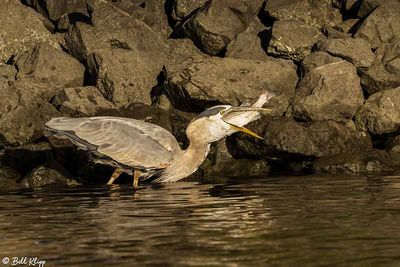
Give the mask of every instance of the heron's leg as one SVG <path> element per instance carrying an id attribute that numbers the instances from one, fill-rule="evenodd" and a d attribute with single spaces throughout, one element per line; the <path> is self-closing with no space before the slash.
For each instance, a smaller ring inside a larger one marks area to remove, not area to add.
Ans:
<path id="1" fill-rule="evenodd" d="M 110 178 L 108 182 L 107 181 L 107 185 L 109 185 L 113 184 L 113 182 L 124 172 L 120 169 L 116 168 Z"/>
<path id="2" fill-rule="evenodd" d="M 139 170 L 134 170 L 133 179 L 134 177 L 133 183 L 133 187 L 136 188 L 138 187 L 139 178 L 141 174 L 141 171 Z"/>

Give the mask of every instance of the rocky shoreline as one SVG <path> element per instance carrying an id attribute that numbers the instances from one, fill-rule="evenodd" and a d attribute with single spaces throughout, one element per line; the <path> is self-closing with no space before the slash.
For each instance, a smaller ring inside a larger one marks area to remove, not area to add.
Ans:
<path id="1" fill-rule="evenodd" d="M 210 154 L 195 176 L 245 176 L 274 174 L 345 173 L 392 172 L 400 169 L 400 15 L 400 0 L 325 0 L 321 1 L 203 0 L 70 0 L 5 0 L 0 9 L 3 24 L 0 33 L 0 192 L 29 187 L 33 188 L 48 185 L 71 185 L 81 183 L 102 183 L 110 176 L 111 168 L 92 164 L 84 154 L 68 144 L 45 139 L 41 128 L 51 117 L 64 116 L 74 117 L 102 115 L 121 116 L 144 120 L 161 126 L 171 131 L 183 147 L 189 145 L 184 130 L 196 113 L 216 104 L 238 105 L 250 101 L 267 88 L 277 95 L 266 105 L 273 110 L 271 114 L 249 125 L 250 129 L 265 137 L 262 141 L 237 133 L 215 144 Z"/>

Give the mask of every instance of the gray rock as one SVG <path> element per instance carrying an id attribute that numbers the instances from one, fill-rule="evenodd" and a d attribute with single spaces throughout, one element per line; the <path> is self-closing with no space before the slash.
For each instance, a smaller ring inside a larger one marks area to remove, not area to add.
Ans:
<path id="1" fill-rule="evenodd" d="M 7 0 L 0 5 L 0 17 L 3 19 L 2 24 L 8 27 L 1 27 L 0 32 L 1 39 L 0 50 L 0 61 L 8 61 L 11 57 L 23 52 L 31 49 L 38 41 L 46 42 L 55 47 L 60 47 L 51 34 L 45 27 L 42 22 L 42 17 L 30 8 L 23 5 L 17 1 L 9 1 Z"/>
<path id="2" fill-rule="evenodd" d="M 363 93 L 360 85 L 360 81 L 355 68 L 352 64 L 345 61 L 341 61 L 318 67 L 308 72 L 303 79 L 299 82 L 293 102 L 293 116 L 301 119 L 319 121 L 326 120 L 345 121 L 352 119 L 358 108 L 363 104 L 364 100 Z"/>
<path id="3" fill-rule="evenodd" d="M 311 53 L 311 49 L 316 42 L 325 38 L 323 34 L 316 28 L 299 21 L 291 20 L 283 21 L 276 21 L 272 29 L 272 37 L 269 45 L 266 51 L 273 56 L 280 57 L 297 61 L 301 61 L 306 55 Z"/>
<path id="4" fill-rule="evenodd" d="M 221 0 L 217 1 L 208 1 L 207 4 L 197 11 L 186 21 L 182 24 L 179 30 L 185 33 L 185 35 L 192 39 L 201 50 L 210 55 L 216 55 L 223 51 L 223 50 L 235 36 L 244 31 L 245 31 L 250 21 L 254 18 L 262 4 L 262 1 L 258 0 L 252 0 L 248 1 L 240 0 Z"/>
<path id="5" fill-rule="evenodd" d="M 332 63 L 342 61 L 342 59 L 341 58 L 332 56 L 325 52 L 317 51 L 307 55 L 301 63 L 301 70 L 302 76 L 303 76 L 310 71 L 318 67 Z"/>
<path id="6" fill-rule="evenodd" d="M 400 2 L 396 1 L 391 4 L 382 5 L 373 10 L 373 12 L 366 18 L 357 31 L 354 35 L 355 38 L 362 38 L 367 40 L 370 42 L 373 49 L 377 48 L 381 43 L 388 42 L 397 37 L 400 37 L 400 16 L 398 15 L 400 12 Z"/>
<path id="7" fill-rule="evenodd" d="M 357 112 L 355 117 L 355 121 L 357 128 L 363 131 L 367 131 L 373 134 L 379 134 L 397 132 L 400 128 L 400 86 L 398 88 L 387 90 L 373 94 L 367 100 L 364 105 L 363 104 Z"/>
<path id="8" fill-rule="evenodd" d="M 333 26 L 341 22 L 341 16 L 339 10 L 332 8 L 332 1 L 330 0 L 313 1 L 295 0 L 287 1 L 289 0 L 269 0 L 265 7 L 265 11 L 267 15 L 277 20 L 295 20 L 300 21 L 308 25 L 317 27 L 321 29 L 327 26 Z"/>
<path id="9" fill-rule="evenodd" d="M 382 150 L 374 150 L 372 151 L 349 154 L 342 154 L 333 156 L 325 157 L 318 159 L 314 162 L 313 167 L 314 172 L 318 173 L 349 174 L 355 174 L 376 172 L 391 171 L 392 170 L 390 161 L 386 152 Z"/>
<path id="10" fill-rule="evenodd" d="M 37 167 L 22 180 L 20 183 L 26 187 L 35 188 L 39 188 L 47 186 L 58 186 L 56 187 L 71 186 L 78 185 L 79 183 L 75 181 L 71 174 L 60 165 L 54 162 L 43 165 Z"/>
<path id="11" fill-rule="evenodd" d="M 57 88 L 64 87 L 83 86 L 85 68 L 80 62 L 68 54 L 45 43 L 39 43 L 33 47 L 30 51 L 20 56 L 16 63 L 18 69 L 17 80 L 28 80 L 33 83 L 43 83 L 50 87 Z"/>
<path id="12" fill-rule="evenodd" d="M 268 90 L 274 92 L 277 96 L 270 101 L 267 106 L 273 108 L 274 114 L 281 115 L 284 113 L 289 103 L 289 98 L 293 96 L 297 80 L 296 70 L 292 64 L 276 60 L 268 60 L 260 61 L 226 58 L 212 58 L 195 63 L 183 71 L 172 76 L 168 82 L 167 93 L 172 103 L 176 106 L 184 106 L 189 110 L 194 108 L 200 104 L 200 111 L 207 103 L 213 105 L 219 102 L 237 105 L 251 101 L 256 97 L 264 90 Z"/>
<path id="13" fill-rule="evenodd" d="M 204 4 L 208 1 L 206 0 L 174 0 L 173 5 L 172 13 L 171 15 L 174 20 L 181 21 L 183 20 L 194 11 L 204 6 Z"/>
<path id="14" fill-rule="evenodd" d="M 324 51 L 330 54 L 347 60 L 352 63 L 359 68 L 367 68 L 371 66 L 375 58 L 375 56 L 371 49 L 371 46 L 367 40 L 363 39 L 353 38 L 338 39 L 333 39 L 323 40 L 319 41 L 316 45 L 316 49 L 320 51 Z"/>
<path id="15" fill-rule="evenodd" d="M 262 24 L 258 18 L 256 18 L 251 22 L 249 26 L 244 32 L 240 33 L 228 44 L 227 49 L 225 56 L 226 57 L 236 58 L 241 59 L 245 59 L 262 60 L 268 58 L 267 52 L 263 49 L 263 45 L 262 41 L 265 41 L 267 33 L 267 28 Z"/>
<path id="16" fill-rule="evenodd" d="M 0 135 L 2 140 L 8 145 L 23 145 L 34 141 L 42 136 L 42 129 L 45 122 L 54 117 L 60 116 L 55 108 L 50 103 L 38 103 L 27 106 L 20 106 L 2 115 L 0 119 Z"/>
<path id="17" fill-rule="evenodd" d="M 73 117 L 88 116 L 93 116 L 97 113 L 99 109 L 111 109 L 115 106 L 111 102 L 107 101 L 96 87 L 90 86 L 84 87 L 66 88 L 60 93 L 62 94 L 57 95 L 51 103 L 64 115 Z"/>
<path id="18" fill-rule="evenodd" d="M 12 180 L 5 178 L 0 177 L 0 193 L 2 193 L 2 194 L 11 192 L 20 190 L 23 188 L 19 184 Z"/>

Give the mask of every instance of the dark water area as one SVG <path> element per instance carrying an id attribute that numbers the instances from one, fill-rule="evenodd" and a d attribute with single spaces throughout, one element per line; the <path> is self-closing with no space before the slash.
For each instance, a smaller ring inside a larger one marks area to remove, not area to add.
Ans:
<path id="1" fill-rule="evenodd" d="M 300 176 L 296 177 L 276 177 L 211 180 L 199 182 L 180 182 L 159 187 L 144 187 L 135 192 L 128 186 L 81 186 L 59 190 L 47 190 L 5 195 L 0 196 L 1 207 L 0 216 L 0 257 L 36 257 L 47 262 L 45 266 L 400 266 L 400 176 L 365 177 L 347 176 Z"/>

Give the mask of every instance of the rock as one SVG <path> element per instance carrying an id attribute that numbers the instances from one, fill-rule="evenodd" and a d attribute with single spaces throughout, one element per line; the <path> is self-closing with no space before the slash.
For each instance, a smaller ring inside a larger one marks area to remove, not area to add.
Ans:
<path id="1" fill-rule="evenodd" d="M 72 186 L 80 184 L 77 183 L 69 172 L 62 167 L 62 166 L 55 162 L 51 162 L 51 163 L 43 165 L 38 166 L 21 181 L 21 184 L 26 187 L 35 188 L 39 188 L 47 186 L 60 186 L 58 187 L 67 186 Z"/>
<path id="2" fill-rule="evenodd" d="M 191 39 L 201 50 L 210 55 L 216 55 L 222 52 L 232 39 L 246 29 L 250 21 L 254 18 L 262 4 L 261 0 L 249 0 L 251 1 L 237 0 L 233 1 L 229 0 L 221 0 L 217 1 L 208 1 L 202 8 L 198 10 L 189 18 L 178 27 L 177 31 L 182 32 Z"/>
<path id="3" fill-rule="evenodd" d="M 293 20 L 288 20 L 286 21 L 276 21 L 272 29 L 272 37 L 269 45 L 267 49 L 267 52 L 272 55 L 278 57 L 295 60 L 296 61 L 301 61 L 306 55 L 311 53 L 311 49 L 316 42 L 325 38 L 323 34 L 316 28 L 301 22 Z"/>
<path id="4" fill-rule="evenodd" d="M 397 4 L 395 3 L 399 0 L 362 0 L 361 2 L 360 0 L 360 5 L 357 14 L 358 17 L 363 18 L 370 14 L 373 11 L 379 6 L 384 5 L 384 6 L 387 5 Z"/>
<path id="5" fill-rule="evenodd" d="M 140 103 L 134 103 L 118 109 L 107 109 L 99 110 L 96 114 L 96 116 L 113 116 L 130 118 L 140 120 L 158 125 L 170 131 L 171 131 L 171 127 L 170 114 L 166 111 L 160 108 L 156 108 L 151 106 Z"/>
<path id="6" fill-rule="evenodd" d="M 400 16 L 397 15 L 400 13 L 400 3 L 399 1 L 391 3 L 393 4 L 382 5 L 373 10 L 371 14 L 366 18 L 357 31 L 354 35 L 355 38 L 362 38 L 367 40 L 370 42 L 373 49 L 377 48 L 381 43 L 389 42 L 395 38 L 400 37 Z"/>
<path id="7" fill-rule="evenodd" d="M 39 0 L 32 0 L 29 4 L 44 16 L 47 16 L 51 21 L 56 22 L 65 15 L 72 14 L 84 16 L 89 18 L 89 14 L 87 10 L 87 5 L 86 0 L 66 0 L 62 1 L 54 0 L 47 0 L 43 1 Z"/>
<path id="8" fill-rule="evenodd" d="M 348 33 L 352 33 L 353 30 L 360 21 L 359 19 L 348 19 L 333 27 L 335 29 L 341 31 L 339 32 Z"/>
<path id="9" fill-rule="evenodd" d="M 349 154 L 342 154 L 333 156 L 325 157 L 318 159 L 314 162 L 313 167 L 314 172 L 318 173 L 349 174 L 355 174 L 376 172 L 391 171 L 390 162 L 388 158 L 388 154 L 382 150 L 374 150 L 372 151 Z"/>
<path id="10" fill-rule="evenodd" d="M 399 153 L 400 153 L 400 135 L 394 137 L 390 139 L 386 145 L 386 149 L 388 152 Z"/>
<path id="11" fill-rule="evenodd" d="M 367 100 L 364 105 L 363 104 L 357 112 L 355 117 L 355 121 L 357 128 L 363 131 L 367 131 L 373 134 L 379 134 L 397 132 L 400 128 L 400 86 L 398 88 L 387 90 L 373 94 Z"/>
<path id="12" fill-rule="evenodd" d="M 194 11 L 204 6 L 204 4 L 208 1 L 206 0 L 174 0 L 173 3 L 172 13 L 171 15 L 174 20 L 181 21 L 188 17 Z"/>
<path id="13" fill-rule="evenodd" d="M 303 76 L 310 71 L 318 67 L 332 63 L 342 61 L 342 59 L 341 58 L 332 56 L 325 52 L 317 51 L 307 55 L 301 63 L 301 68 L 300 68 L 302 75 L 300 76 Z"/>
<path id="14" fill-rule="evenodd" d="M 173 105 L 183 110 L 200 111 L 206 106 L 210 105 L 214 105 L 219 102 L 237 105 L 251 101 L 256 97 L 264 90 L 268 90 L 278 95 L 270 101 L 267 106 L 274 109 L 274 114 L 281 115 L 284 113 L 289 103 L 289 98 L 292 97 L 297 81 L 296 71 L 292 63 L 274 60 L 268 60 L 260 61 L 226 58 L 211 58 L 193 64 L 188 68 L 181 72 L 174 75 L 169 79 L 166 90 L 167 94 Z"/>
<path id="15" fill-rule="evenodd" d="M 320 51 L 324 51 L 330 54 L 347 60 L 352 63 L 359 68 L 367 68 L 371 66 L 375 58 L 375 56 L 371 49 L 371 46 L 367 40 L 356 38 L 346 38 L 344 39 L 334 39 L 322 40 L 316 43 L 316 49 Z"/>
<path id="16" fill-rule="evenodd" d="M 361 83 L 363 88 L 367 93 L 369 95 L 389 89 L 392 89 L 400 86 L 400 77 L 398 73 L 393 66 L 384 65 L 380 63 L 377 63 L 367 70 L 361 74 Z M 397 62 L 392 62 L 395 63 Z"/>
<path id="17" fill-rule="evenodd" d="M 18 69 L 17 80 L 27 79 L 33 83 L 45 83 L 49 87 L 57 88 L 64 87 L 82 86 L 84 81 L 84 76 L 85 68 L 81 63 L 71 56 L 66 53 L 51 46 L 45 43 L 39 43 L 33 47 L 30 51 L 20 56 L 16 63 Z"/>
<path id="18" fill-rule="evenodd" d="M 360 85 L 360 81 L 355 68 L 352 64 L 345 61 L 340 61 L 318 67 L 308 72 L 303 79 L 299 82 L 293 102 L 293 116 L 305 120 L 310 120 L 319 121 L 326 120 L 345 121 L 352 119 L 358 108 L 363 104 L 364 100 L 363 93 Z"/>
<path id="19" fill-rule="evenodd" d="M 289 118 L 277 118 L 270 121 L 265 129 L 264 144 L 271 147 L 276 151 L 294 154 L 299 154 L 305 156 L 313 156 L 318 157 L 329 156 L 346 153 L 356 153 L 362 151 L 367 151 L 372 148 L 372 144 L 370 138 L 366 133 L 357 131 L 343 124 L 332 121 L 320 121 L 305 123 L 297 122 Z"/>
<path id="20" fill-rule="evenodd" d="M 106 99 L 112 102 L 118 106 L 122 106 L 134 102 L 150 103 L 150 91 L 157 83 L 156 77 L 161 71 L 167 60 L 167 53 L 169 48 L 158 33 L 152 31 L 149 26 L 133 18 L 111 4 L 102 2 L 96 6 L 96 8 L 92 16 L 94 27 L 89 26 L 79 22 L 73 27 L 69 31 L 66 37 L 66 43 L 69 50 L 73 55 L 82 61 L 88 61 L 89 72 L 96 83 L 96 87 L 100 89 Z"/>
<path id="21" fill-rule="evenodd" d="M 0 179 L 6 179 L 11 180 L 15 182 L 17 182 L 21 179 L 21 175 L 18 172 L 11 168 L 6 166 L 1 166 L 0 164 Z"/>
<path id="22" fill-rule="evenodd" d="M 334 28 L 330 27 L 327 27 L 322 30 L 322 31 L 327 38 L 330 39 L 339 39 L 350 38 L 353 36 L 349 33 L 345 33 Z"/>
<path id="23" fill-rule="evenodd" d="M 17 74 L 17 71 L 14 66 L 0 63 L 0 83 L 6 82 L 6 83 L 10 81 L 14 81 Z"/>
<path id="24" fill-rule="evenodd" d="M 89 116 L 93 116 L 97 113 L 99 109 L 111 109 L 115 106 L 111 102 L 107 101 L 96 87 L 90 86 L 85 87 L 65 88 L 62 93 L 56 96 L 52 103 L 63 115 L 74 117 Z"/>
<path id="25" fill-rule="evenodd" d="M 5 178 L 0 177 L 0 193 L 2 193 L 2 194 L 11 192 L 20 190 L 23 188 L 19 184 L 12 180 Z"/>
<path id="26" fill-rule="evenodd" d="M 54 117 L 60 116 L 55 108 L 50 103 L 38 103 L 27 106 L 19 106 L 7 113 L 3 114 L 0 119 L 0 140 L 4 140 L 4 144 L 0 144 L 0 146 L 8 145 L 12 145 L 14 146 L 27 144 L 34 141 L 42 136 L 42 129 L 45 122 Z"/>
<path id="27" fill-rule="evenodd" d="M 262 60 L 269 57 L 268 56 L 263 48 L 263 42 L 266 43 L 267 35 L 267 30 L 257 17 L 249 26 L 244 32 L 240 33 L 228 44 L 227 49 L 225 56 L 226 57 L 236 58 L 241 59 L 245 59 Z"/>
<path id="28" fill-rule="evenodd" d="M 321 29 L 327 26 L 333 26 L 341 22 L 341 15 L 339 10 L 332 8 L 332 0 L 313 1 L 295 0 L 291 1 L 273 0 L 269 0 L 265 7 L 265 11 L 268 16 L 273 18 L 279 21 L 284 20 L 293 20 L 300 21 L 308 25 L 317 27 Z"/>
<path id="29" fill-rule="evenodd" d="M 15 88 L 12 87 L 15 81 L 15 77 L 17 73 L 17 71 L 13 66 L 4 64 L 0 64 L 0 118 L 5 113 L 13 109 L 15 109 L 19 101 L 19 97 L 15 93 Z"/>
<path id="30" fill-rule="evenodd" d="M 9 25 L 6 27 L 1 27 L 0 32 L 1 39 L 0 50 L 0 61 L 6 62 L 11 59 L 16 55 L 22 52 L 30 50 L 37 42 L 45 42 L 53 46 L 59 48 L 58 44 L 49 31 L 45 27 L 42 22 L 42 18 L 33 10 L 15 1 L 5 1 L 7 2 L 0 5 L 0 17 L 3 18 L 2 23 L 4 25 Z"/>
<path id="31" fill-rule="evenodd" d="M 0 164 L 7 166 L 17 171 L 24 176 L 34 168 L 37 166 L 46 162 L 52 158 L 53 154 L 52 148 L 48 142 L 38 142 L 40 143 L 26 145 L 17 147 L 10 147 L 5 150 L 4 155 L 0 159 Z"/>

